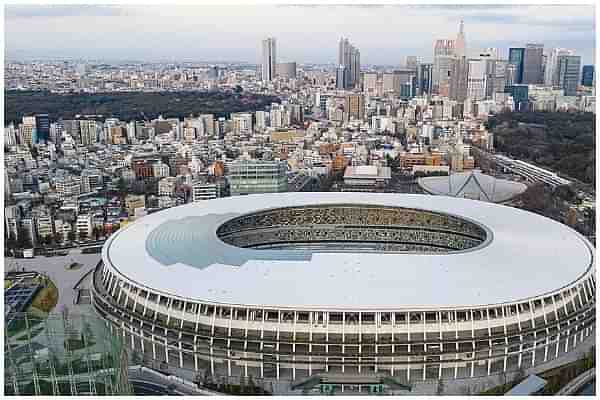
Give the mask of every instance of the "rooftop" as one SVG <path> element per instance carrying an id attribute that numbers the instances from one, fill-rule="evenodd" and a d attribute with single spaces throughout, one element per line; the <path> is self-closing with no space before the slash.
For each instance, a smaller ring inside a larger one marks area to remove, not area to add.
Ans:
<path id="1" fill-rule="evenodd" d="M 587 240 L 568 227 L 546 218 L 517 209 L 485 202 L 440 196 L 332 192 L 328 193 L 283 193 L 231 197 L 180 206 L 146 216 L 118 231 L 106 243 L 103 250 L 103 262 L 112 264 L 123 277 L 140 285 L 178 297 L 219 303 L 301 308 L 338 309 L 350 307 L 364 309 L 453 307 L 494 304 L 523 299 L 553 291 L 575 281 L 593 265 L 594 250 Z M 419 209 L 448 214 L 472 221 L 486 228 L 490 241 L 470 251 L 439 254 L 407 253 L 385 253 L 353 251 L 325 252 L 297 250 L 259 250 L 232 246 L 219 239 L 216 232 L 223 223 L 239 216 L 267 209 L 329 204 L 371 205 Z"/>

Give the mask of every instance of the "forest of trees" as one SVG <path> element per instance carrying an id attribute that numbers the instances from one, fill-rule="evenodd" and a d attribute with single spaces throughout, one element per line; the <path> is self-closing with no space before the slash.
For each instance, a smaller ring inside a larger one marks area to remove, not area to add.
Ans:
<path id="1" fill-rule="evenodd" d="M 487 126 L 495 132 L 494 144 L 496 151 L 506 153 L 517 158 L 527 160 L 590 184 L 595 183 L 595 113 L 547 112 L 507 112 L 490 117 Z"/>
<path id="2" fill-rule="evenodd" d="M 245 93 L 238 91 L 231 92 L 155 92 L 151 93 L 135 92 L 85 94 L 60 94 L 43 91 L 6 91 L 5 96 L 5 123 L 20 122 L 23 116 L 39 113 L 47 113 L 52 121 L 62 118 L 69 119 L 78 114 L 83 115 L 101 115 L 105 118 L 115 117 L 125 121 L 151 119 L 157 118 L 160 114 L 166 118 L 176 117 L 181 119 L 190 115 L 207 114 L 213 114 L 217 117 L 228 117 L 230 113 L 261 110 L 272 103 L 281 101 L 277 97 Z"/>

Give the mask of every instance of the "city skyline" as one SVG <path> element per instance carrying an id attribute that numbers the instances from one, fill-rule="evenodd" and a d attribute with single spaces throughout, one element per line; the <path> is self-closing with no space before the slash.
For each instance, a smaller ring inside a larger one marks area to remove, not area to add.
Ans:
<path id="1" fill-rule="evenodd" d="M 595 24 L 593 5 L 569 6 L 522 6 L 518 5 L 444 6 L 389 5 L 383 6 L 295 6 L 291 5 L 201 6 L 177 6 L 166 9 L 161 6 L 27 6 L 6 6 L 5 19 L 6 58 L 10 59 L 67 58 L 155 61 L 211 61 L 260 63 L 260 42 L 269 36 L 278 40 L 278 62 L 295 61 L 299 63 L 336 64 L 337 47 L 340 36 L 351 37 L 354 44 L 361 49 L 361 62 L 366 65 L 399 65 L 409 56 L 417 56 L 426 63 L 433 60 L 433 45 L 436 40 L 454 38 L 460 20 L 464 20 L 468 40 L 467 57 L 476 56 L 483 48 L 498 47 L 501 58 L 508 58 L 508 47 L 525 47 L 525 43 L 543 43 L 545 49 L 559 47 L 572 49 L 582 57 L 582 64 L 594 64 Z M 93 21 L 95 30 L 85 29 Z M 365 14 L 373 21 L 365 24 Z"/>

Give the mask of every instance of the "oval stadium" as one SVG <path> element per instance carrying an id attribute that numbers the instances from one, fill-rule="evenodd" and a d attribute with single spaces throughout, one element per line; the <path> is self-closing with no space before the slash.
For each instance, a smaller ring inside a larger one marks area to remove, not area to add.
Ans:
<path id="1" fill-rule="evenodd" d="M 402 384 L 432 380 L 452 380 L 523 371 L 579 351 L 579 345 L 595 331 L 595 249 L 583 236 L 566 226 L 530 212 L 486 202 L 441 196 L 339 192 L 335 193 L 285 193 L 231 197 L 178 206 L 143 217 L 115 233 L 104 245 L 101 262 L 93 273 L 93 306 L 130 345 L 149 359 L 205 375 L 261 379 L 297 385 L 315 377 L 337 376 L 358 383 L 362 377 L 377 376 Z"/>

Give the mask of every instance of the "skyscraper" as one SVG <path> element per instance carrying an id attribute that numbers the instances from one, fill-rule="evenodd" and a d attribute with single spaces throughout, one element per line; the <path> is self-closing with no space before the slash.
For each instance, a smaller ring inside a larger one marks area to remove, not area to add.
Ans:
<path id="1" fill-rule="evenodd" d="M 565 55 L 558 57 L 558 86 L 564 90 L 564 96 L 575 96 L 577 92 L 577 88 L 580 78 L 581 60 L 581 56 Z"/>
<path id="2" fill-rule="evenodd" d="M 416 56 L 407 56 L 406 59 L 406 68 L 416 72 L 417 67 L 418 63 L 418 60 Z"/>
<path id="3" fill-rule="evenodd" d="M 480 58 L 478 59 L 470 59 L 468 62 L 468 69 L 467 90 L 469 98 L 476 101 L 483 100 L 486 96 L 486 89 L 488 74 L 487 75 L 488 66 L 488 62 L 487 58 Z"/>
<path id="4" fill-rule="evenodd" d="M 429 63 L 419 64 L 418 75 L 418 79 L 419 95 L 429 94 L 433 93 L 432 92 L 432 82 L 433 64 Z"/>
<path id="5" fill-rule="evenodd" d="M 465 57 L 466 57 L 466 38 L 464 30 L 464 22 L 462 19 L 459 24 L 459 31 L 457 35 L 456 42 L 456 49 L 455 53 L 458 58 Z"/>
<path id="6" fill-rule="evenodd" d="M 50 134 L 50 123 L 48 114 L 35 114 L 35 122 L 37 133 L 37 137 L 38 141 L 48 141 Z"/>
<path id="7" fill-rule="evenodd" d="M 544 80 L 543 71 L 543 44 L 527 44 L 525 48 L 523 62 L 523 84 L 542 84 Z"/>
<path id="8" fill-rule="evenodd" d="M 336 88 L 341 90 L 345 89 L 346 85 L 347 77 L 347 71 L 345 66 L 340 64 L 337 68 L 336 73 Z"/>
<path id="9" fill-rule="evenodd" d="M 467 72 L 470 71 L 470 65 L 467 61 L 466 57 L 462 56 L 455 59 L 452 65 L 452 68 L 450 73 L 450 77 L 449 98 L 463 103 L 467 98 L 468 92 Z"/>
<path id="10" fill-rule="evenodd" d="M 513 78 L 513 84 L 522 84 L 523 80 L 524 58 L 525 48 L 509 48 L 509 63 L 515 66 L 515 71 Z"/>
<path id="11" fill-rule="evenodd" d="M 434 48 L 433 82 L 433 92 L 443 95 L 448 95 L 448 90 L 449 78 L 453 63 L 456 57 L 455 46 L 456 45 L 455 40 L 440 39 L 436 41 Z"/>
<path id="12" fill-rule="evenodd" d="M 351 44 L 348 39 L 341 38 L 339 43 L 338 56 L 338 65 L 344 67 L 343 82 L 336 82 L 336 86 L 339 88 L 348 89 L 353 87 L 360 82 L 360 51 Z M 338 76 L 341 68 L 338 67 Z"/>
<path id="13" fill-rule="evenodd" d="M 574 52 L 572 50 L 561 48 L 554 48 L 548 55 L 544 75 L 544 84 L 548 86 L 558 86 L 558 62 L 559 56 L 568 55 L 574 55 Z"/>
<path id="14" fill-rule="evenodd" d="M 594 78 L 594 65 L 584 65 L 582 71 L 582 78 L 581 82 L 582 86 L 586 86 L 589 87 L 593 86 Z"/>
<path id="15" fill-rule="evenodd" d="M 261 73 L 263 81 L 272 81 L 276 74 L 276 38 L 268 38 L 262 41 L 262 73 Z"/>
<path id="16" fill-rule="evenodd" d="M 455 40 L 442 39 L 435 42 L 434 51 L 433 82 L 433 92 L 444 96 L 448 96 L 450 91 L 450 77 L 453 71 L 466 74 L 466 69 L 460 68 L 456 70 L 456 60 L 460 60 L 462 57 L 466 57 L 466 38 L 464 30 L 464 23 L 461 19 L 459 26 L 459 30 Z M 455 77 L 455 83 L 458 80 L 462 82 L 464 77 Z"/>

